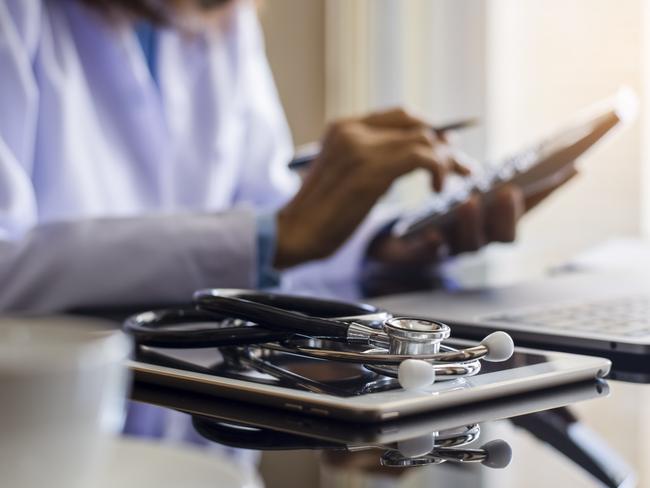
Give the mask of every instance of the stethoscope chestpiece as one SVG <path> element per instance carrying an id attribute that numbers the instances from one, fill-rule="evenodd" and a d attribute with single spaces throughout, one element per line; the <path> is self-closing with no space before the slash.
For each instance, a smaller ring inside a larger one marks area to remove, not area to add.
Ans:
<path id="1" fill-rule="evenodd" d="M 388 354 L 406 358 L 397 366 L 376 364 L 365 366 L 378 373 L 398 378 L 400 385 L 407 390 L 416 390 L 431 385 L 439 374 L 444 380 L 476 375 L 481 370 L 480 359 L 488 361 L 504 361 L 510 358 L 514 351 L 514 344 L 511 337 L 506 332 L 495 332 L 489 335 L 477 346 L 459 350 L 442 344 L 450 335 L 450 327 L 438 321 L 415 317 L 394 317 L 386 320 L 383 327 L 387 340 Z"/>
<path id="2" fill-rule="evenodd" d="M 388 337 L 389 343 L 389 353 L 394 354 L 411 354 L 413 355 L 439 353 L 441 342 L 450 336 L 450 327 L 440 322 L 420 318 L 394 317 L 386 320 L 383 327 L 384 331 Z"/>

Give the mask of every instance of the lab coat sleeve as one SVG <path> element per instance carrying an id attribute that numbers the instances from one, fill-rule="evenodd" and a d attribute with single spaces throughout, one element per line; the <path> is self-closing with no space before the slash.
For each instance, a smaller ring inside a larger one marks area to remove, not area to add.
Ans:
<path id="1" fill-rule="evenodd" d="M 207 287 L 226 287 L 249 288 L 254 286 L 255 221 L 253 212 L 242 210 L 210 215 L 156 216 L 147 217 L 96 219 L 39 225 L 28 231 L 20 240 L 0 242 L 0 310 L 58 311 L 79 307 L 180 303 L 189 301 L 194 290 Z"/>
<path id="2" fill-rule="evenodd" d="M 209 286 L 254 287 L 256 246 L 254 211 L 244 209 L 209 215 L 164 215 L 147 217 L 94 219 L 44 224 L 39 223 L 37 198 L 31 180 L 34 140 L 37 128 L 38 92 L 32 66 L 40 19 L 40 2 L 29 0 L 11 0 L 0 3 L 0 197 L 0 310 L 58 311 L 81 306 L 104 306 L 188 301 L 195 289 Z"/>

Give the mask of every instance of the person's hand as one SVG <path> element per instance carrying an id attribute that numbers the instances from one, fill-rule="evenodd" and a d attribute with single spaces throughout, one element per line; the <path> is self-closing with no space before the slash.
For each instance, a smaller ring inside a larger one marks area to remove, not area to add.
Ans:
<path id="1" fill-rule="evenodd" d="M 350 118 L 334 123 L 325 136 L 321 153 L 310 169 L 299 192 L 278 214 L 276 250 L 274 266 L 281 269 L 314 259 L 322 258 L 331 254 L 348 238 L 395 179 L 417 168 L 422 168 L 430 172 L 434 189 L 441 190 L 446 172 L 450 171 L 465 175 L 469 171 L 455 160 L 445 141 L 438 137 L 425 122 L 398 109 L 373 114 L 363 118 Z"/>
<path id="2" fill-rule="evenodd" d="M 511 242 L 515 240 L 517 224 L 522 215 L 536 206 L 558 188 L 563 185 L 577 174 L 574 166 L 570 166 L 548 179 L 548 185 L 541 187 L 537 193 L 525 196 L 517 185 L 507 184 L 501 187 L 486 200 L 475 194 L 457 208 L 444 226 L 438 228 L 434 227 L 420 232 L 412 237 L 402 238 L 395 237 L 388 234 L 379 236 L 372 242 L 368 250 L 368 256 L 376 261 L 393 266 L 408 267 L 434 264 L 444 257 L 477 250 L 491 242 Z"/>
<path id="3" fill-rule="evenodd" d="M 475 195 L 457 208 L 442 227 L 433 227 L 407 238 L 398 238 L 388 234 L 383 234 L 376 237 L 369 247 L 367 254 L 369 258 L 361 280 L 365 295 L 372 296 L 407 292 L 435 287 L 440 285 L 438 276 L 433 267 L 448 256 L 477 250 L 489 242 L 510 242 L 515 239 L 518 220 L 526 212 L 536 206 L 554 191 L 577 174 L 575 167 L 571 166 L 548 179 L 548 185 L 539 186 L 539 191 L 524 198 L 519 187 L 512 185 L 503 186 L 488 200 L 484 200 Z"/>
<path id="4" fill-rule="evenodd" d="M 444 226 L 425 229 L 411 236 L 400 238 L 387 234 L 379 236 L 372 242 L 368 250 L 368 257 L 389 265 L 424 265 L 433 264 L 444 257 L 477 250 L 490 242 L 512 242 L 515 237 L 517 223 L 525 208 L 523 196 L 516 186 L 507 185 L 497 190 L 489 201 L 484 201 L 476 194 L 457 207 Z"/>

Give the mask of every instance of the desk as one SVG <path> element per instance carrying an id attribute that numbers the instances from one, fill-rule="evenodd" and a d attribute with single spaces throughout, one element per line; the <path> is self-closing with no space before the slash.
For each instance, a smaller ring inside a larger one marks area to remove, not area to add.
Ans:
<path id="1" fill-rule="evenodd" d="M 272 441 L 274 436 L 267 437 L 266 444 L 257 454 L 245 456 L 252 463 L 258 462 L 262 478 L 268 488 L 317 487 L 329 488 L 358 487 L 404 487 L 413 488 L 438 486 L 451 487 L 544 487 L 549 486 L 574 488 L 604 486 L 574 463 L 575 453 L 568 456 L 549 446 L 530 433 L 530 427 L 553 440 L 553 422 L 540 428 L 534 414 L 511 420 L 500 420 L 481 423 L 480 439 L 470 447 L 477 447 L 490 440 L 505 439 L 512 448 L 512 462 L 506 469 L 492 469 L 479 465 L 447 463 L 405 469 L 379 468 L 380 450 L 353 452 L 326 449 L 308 450 L 301 449 L 273 450 Z M 610 396 L 586 401 L 569 407 L 587 434 L 580 434 L 595 459 L 604 455 L 608 463 L 637 479 L 637 486 L 650 486 L 650 467 L 646 461 L 650 458 L 650 451 L 645 441 L 650 430 L 650 386 L 610 381 Z M 190 417 L 187 413 L 175 413 L 176 417 L 186 417 L 186 426 L 191 426 Z M 183 402 L 187 410 L 195 410 L 191 399 Z M 207 442 L 208 449 L 219 449 L 219 443 Z M 612 461 L 619 456 L 623 467 Z M 141 398 L 137 386 L 133 395 Z M 229 442 L 238 441 L 230 437 Z"/>
<path id="2" fill-rule="evenodd" d="M 506 469 L 490 469 L 480 465 L 448 463 L 403 469 L 379 468 L 379 451 L 348 452 L 341 450 L 308 450 L 302 449 L 274 450 L 270 441 L 261 449 L 247 457 L 248 463 L 256 464 L 268 488 L 316 487 L 329 488 L 378 488 L 471 487 L 494 488 L 523 487 L 531 488 L 552 486 L 556 488 L 567 487 L 575 488 L 617 485 L 601 483 L 579 465 L 579 453 L 563 453 L 541 440 L 540 437 L 555 441 L 553 424 L 541 425 L 534 414 L 513 420 L 488 421 L 481 424 L 481 439 L 470 447 L 477 447 L 490 440 L 505 439 L 512 448 L 512 462 Z M 568 408 L 579 421 L 578 433 L 593 459 L 604 458 L 606 464 L 628 475 L 626 486 L 650 487 L 650 449 L 646 440 L 650 437 L 650 374 L 646 383 L 632 383 L 609 380 L 609 396 L 572 405 Z M 191 423 L 189 414 L 180 413 L 175 416 L 185 416 L 185 425 L 189 427 Z M 593 261 L 598 259 L 593 257 L 577 264 L 593 266 Z M 188 400 L 185 406 L 191 411 L 193 403 Z M 218 451 L 218 443 L 207 444 Z M 352 431 L 362 426 L 349 426 Z M 137 399 L 139 392 L 137 387 L 134 392 Z"/>

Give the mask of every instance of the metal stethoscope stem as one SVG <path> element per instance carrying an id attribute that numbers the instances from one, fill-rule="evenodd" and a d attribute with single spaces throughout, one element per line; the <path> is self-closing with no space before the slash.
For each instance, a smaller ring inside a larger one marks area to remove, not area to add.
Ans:
<path id="1" fill-rule="evenodd" d="M 291 347 L 282 344 L 268 343 L 262 347 L 272 350 L 288 353 L 295 353 L 320 359 L 324 359 L 347 362 L 362 362 L 365 364 L 388 364 L 397 365 L 406 360 L 415 359 L 426 361 L 434 361 L 442 363 L 449 363 L 468 362 L 486 357 L 490 351 L 484 344 L 461 350 L 450 350 L 446 352 L 427 354 L 416 354 L 365 353 L 360 353 L 356 351 L 343 351 L 331 349 L 326 349 L 296 345 Z"/>
<path id="2" fill-rule="evenodd" d="M 295 352 L 304 355 L 316 358 L 333 360 L 347 362 L 362 362 L 365 364 L 390 364 L 397 365 L 406 360 L 416 359 L 426 361 L 433 361 L 443 363 L 449 363 L 468 362 L 487 357 L 490 351 L 486 346 L 482 344 L 461 350 L 450 350 L 446 352 L 410 354 L 372 353 L 361 353 L 354 351 L 344 351 L 302 346 L 296 346 L 290 347 L 280 344 L 269 343 L 264 345 L 265 348 L 285 352 Z M 370 345 L 378 345 L 371 342 Z"/>

